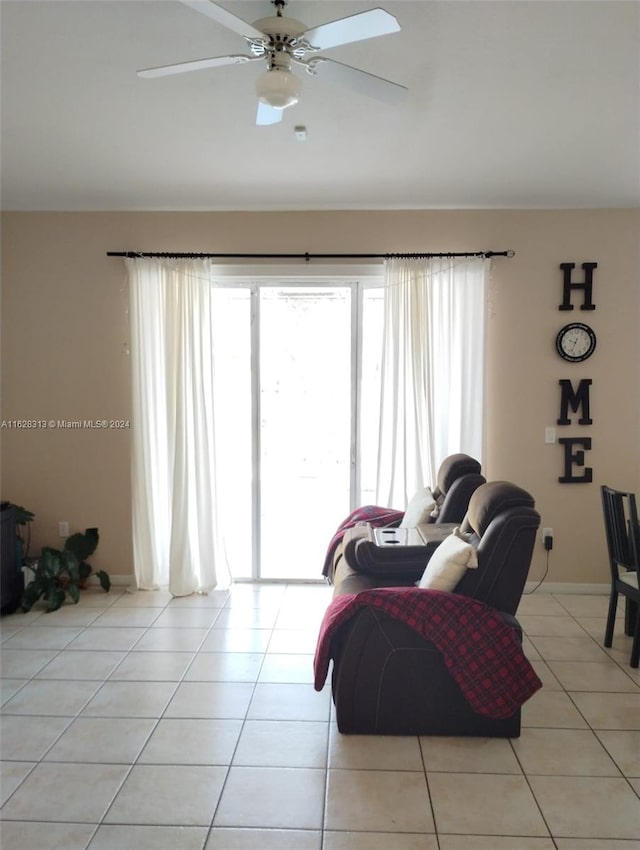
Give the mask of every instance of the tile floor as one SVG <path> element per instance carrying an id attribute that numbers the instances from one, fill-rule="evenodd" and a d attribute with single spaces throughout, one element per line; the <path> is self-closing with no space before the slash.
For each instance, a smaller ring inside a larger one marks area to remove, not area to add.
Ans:
<path id="1" fill-rule="evenodd" d="M 332 593 L 327 586 L 242 585 L 206 596 L 172 600 L 167 593 L 84 592 L 79 603 L 49 615 L 36 611 L 2 618 L 1 816 L 3 850 L 398 850 L 631 850 L 640 848 L 640 671 L 629 668 L 630 638 L 624 636 L 620 615 L 613 649 L 602 649 L 607 597 L 537 593 L 523 598 L 518 614 L 526 634 L 525 648 L 545 685 L 523 708 L 523 731 L 519 740 L 340 736 L 332 719 L 329 689 L 317 694 L 312 687 L 312 661 L 319 622 Z"/>

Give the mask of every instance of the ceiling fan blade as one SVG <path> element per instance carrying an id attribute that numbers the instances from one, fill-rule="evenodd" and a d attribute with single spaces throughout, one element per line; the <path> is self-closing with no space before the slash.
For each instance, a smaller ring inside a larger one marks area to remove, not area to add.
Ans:
<path id="1" fill-rule="evenodd" d="M 261 126 L 276 124 L 282 122 L 283 112 L 284 110 L 280 109 L 276 109 L 262 102 L 258 102 L 258 106 L 256 118 L 256 125 Z"/>
<path id="2" fill-rule="evenodd" d="M 400 25 L 394 16 L 380 8 L 377 8 L 333 21 L 308 30 L 303 35 L 305 40 L 309 42 L 312 46 L 322 50 L 345 44 L 389 34 L 400 30 Z"/>
<path id="3" fill-rule="evenodd" d="M 260 57 L 237 55 L 228 55 L 230 56 L 215 57 L 156 67 L 137 71 L 137 75 L 143 78 L 152 78 L 179 74 L 182 73 L 235 64 L 240 64 L 262 58 Z"/>
<path id="4" fill-rule="evenodd" d="M 264 34 L 252 25 L 210 0 L 180 0 L 183 4 L 221 24 L 231 30 L 244 37 L 253 38 L 263 38 Z"/>
<path id="5" fill-rule="evenodd" d="M 403 100 L 408 91 L 406 87 L 345 64 L 323 57 L 319 57 L 312 60 L 308 64 L 311 69 L 311 73 L 316 74 L 322 79 L 340 84 L 357 92 L 387 103 L 396 104 Z"/>

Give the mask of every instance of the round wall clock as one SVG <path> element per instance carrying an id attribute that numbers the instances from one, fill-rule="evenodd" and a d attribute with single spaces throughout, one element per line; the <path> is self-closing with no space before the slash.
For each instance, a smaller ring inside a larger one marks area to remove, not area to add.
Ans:
<path id="1" fill-rule="evenodd" d="M 580 362 L 585 360 L 593 354 L 596 346 L 596 336 L 592 328 L 585 324 L 581 323 L 569 323 L 560 330 L 556 338 L 556 348 L 559 355 L 564 359 L 570 362 Z"/>

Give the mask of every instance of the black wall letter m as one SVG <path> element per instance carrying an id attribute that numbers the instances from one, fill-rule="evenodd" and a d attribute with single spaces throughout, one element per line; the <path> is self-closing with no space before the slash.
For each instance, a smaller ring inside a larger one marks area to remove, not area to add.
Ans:
<path id="1" fill-rule="evenodd" d="M 582 408 L 582 415 L 578 422 L 582 425 L 588 425 L 593 423 L 590 417 L 589 400 L 589 388 L 592 383 L 592 379 L 584 379 L 579 382 L 577 390 L 574 391 L 570 380 L 566 379 L 561 379 L 559 383 L 561 387 L 561 393 L 560 416 L 557 420 L 557 425 L 567 425 L 572 422 L 568 415 L 569 405 L 573 412 L 577 413 L 580 407 Z"/>

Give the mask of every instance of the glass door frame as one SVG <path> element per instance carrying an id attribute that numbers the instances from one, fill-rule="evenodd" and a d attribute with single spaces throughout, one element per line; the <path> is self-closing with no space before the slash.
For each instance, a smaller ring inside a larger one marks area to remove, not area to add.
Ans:
<path id="1" fill-rule="evenodd" d="M 260 476 L 261 459 L 260 336 L 260 289 L 266 287 L 284 287 L 288 286 L 330 288 L 344 287 L 350 289 L 351 329 L 350 382 L 350 444 L 349 448 L 350 488 L 350 511 L 358 506 L 361 480 L 360 445 L 360 421 L 364 290 L 371 287 L 380 288 L 383 284 L 383 266 L 379 265 L 320 266 L 299 270 L 289 266 L 215 266 L 212 275 L 214 286 L 226 287 L 237 286 L 250 292 L 251 441 L 252 445 L 251 471 L 252 553 L 251 581 L 261 581 L 262 515 Z M 288 584 L 297 581 L 287 578 Z M 306 584 L 310 579 L 299 579 Z"/>

